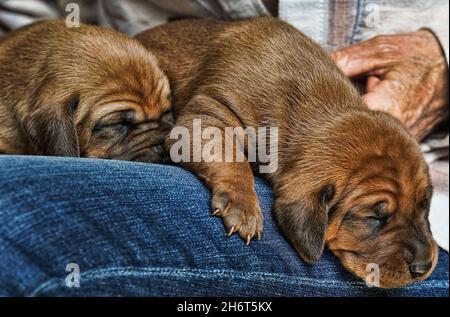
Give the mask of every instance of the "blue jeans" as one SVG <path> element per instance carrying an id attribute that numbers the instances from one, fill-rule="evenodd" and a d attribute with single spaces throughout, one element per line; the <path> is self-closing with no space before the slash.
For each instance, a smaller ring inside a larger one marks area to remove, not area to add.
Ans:
<path id="1" fill-rule="evenodd" d="M 0 156 L 0 296 L 31 296 L 376 296 L 448 296 L 448 254 L 441 250 L 438 267 L 429 279 L 402 289 L 388 290 L 369 288 L 363 282 L 344 270 L 337 259 L 327 251 L 315 266 L 306 265 L 296 254 L 277 229 L 270 212 L 272 204 L 271 190 L 263 180 L 256 180 L 256 188 L 265 218 L 265 229 L 262 241 L 257 241 L 246 247 L 237 235 L 227 239 L 221 220 L 210 216 L 210 193 L 192 174 L 177 167 L 135 163 L 99 160 Z M 73 271 L 65 272 L 69 262 L 78 265 L 80 273 L 80 287 L 67 287 L 66 278 Z"/>

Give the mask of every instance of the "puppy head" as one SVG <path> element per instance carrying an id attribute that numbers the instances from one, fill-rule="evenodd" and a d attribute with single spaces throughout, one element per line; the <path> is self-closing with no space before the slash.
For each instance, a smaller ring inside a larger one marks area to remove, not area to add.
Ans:
<path id="1" fill-rule="evenodd" d="M 85 157 L 92 157 L 157 163 L 163 161 L 165 156 L 162 144 L 173 124 L 173 119 L 170 110 L 170 90 L 167 78 L 159 69 L 155 61 L 148 59 L 140 61 L 137 65 L 115 65 L 110 69 L 111 73 L 107 77 L 112 78 L 101 83 L 95 91 L 87 91 L 79 96 L 77 110 L 75 110 L 75 119 L 77 123 L 81 155 Z"/>
<path id="2" fill-rule="evenodd" d="M 372 278 L 379 272 L 379 287 L 401 287 L 414 281 L 426 279 L 432 272 L 437 262 L 438 248 L 432 236 L 428 219 L 432 190 L 428 167 L 418 146 L 397 121 L 388 115 L 381 113 L 373 113 L 373 118 L 366 128 L 363 139 L 367 140 L 358 154 L 354 166 L 349 168 L 345 185 L 340 198 L 329 211 L 329 223 L 326 237 L 327 245 L 342 262 L 346 268 L 362 278 Z"/>
<path id="3" fill-rule="evenodd" d="M 424 280 L 432 273 L 437 261 L 437 246 L 432 236 L 428 219 L 432 189 L 427 165 L 417 144 L 396 119 L 382 113 L 369 113 L 361 115 L 352 115 L 327 130 L 327 137 L 323 138 L 304 155 L 315 162 L 302 162 L 297 171 L 303 175 L 296 188 L 303 186 L 301 198 L 294 199 L 294 194 L 289 198 L 293 203 L 279 207 L 277 214 L 281 227 L 301 256 L 309 262 L 313 262 L 320 257 L 324 243 L 337 256 L 348 270 L 377 286 L 387 288 L 403 286 L 417 280 Z"/>
<path id="4" fill-rule="evenodd" d="M 160 69 L 153 55 L 135 40 L 110 30 L 83 25 L 79 28 L 69 29 L 62 22 L 54 21 L 36 25 L 37 30 L 42 36 L 31 34 L 37 38 L 26 45 L 37 45 L 36 51 L 48 49 L 43 60 L 39 73 L 30 84 L 33 88 L 33 109 L 26 120 L 26 130 L 39 152 L 45 155 L 77 156 L 150 162 L 160 162 L 163 158 L 163 149 L 162 144 L 172 125 L 172 118 L 170 112 L 170 88 L 167 78 Z M 39 57 L 35 57 L 35 64 L 42 62 Z"/>

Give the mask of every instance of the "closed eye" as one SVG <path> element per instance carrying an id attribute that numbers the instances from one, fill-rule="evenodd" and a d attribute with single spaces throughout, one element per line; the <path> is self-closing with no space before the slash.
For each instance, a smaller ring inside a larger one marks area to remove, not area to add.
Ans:
<path id="1" fill-rule="evenodd" d="M 373 225 L 375 225 L 376 224 L 378 228 L 382 228 L 383 227 L 391 220 L 392 216 L 388 215 L 371 215 L 366 217 L 366 220 L 372 224 Z"/>
<path id="2" fill-rule="evenodd" d="M 69 110 L 72 115 L 78 110 L 79 103 L 80 101 L 78 96 L 74 96 L 70 101 L 69 106 Z"/>
<path id="3" fill-rule="evenodd" d="M 113 129 L 117 132 L 123 134 L 127 132 L 132 128 L 133 124 L 125 121 L 120 121 L 122 122 L 114 123 L 110 123 L 106 124 L 100 123 L 95 126 L 93 130 L 93 132 L 98 132 L 107 129 Z"/>
<path id="4" fill-rule="evenodd" d="M 385 223 L 384 219 L 379 218 L 375 216 L 368 216 L 370 217 L 366 217 L 365 221 L 367 225 L 372 231 L 381 229 L 385 224 Z"/>

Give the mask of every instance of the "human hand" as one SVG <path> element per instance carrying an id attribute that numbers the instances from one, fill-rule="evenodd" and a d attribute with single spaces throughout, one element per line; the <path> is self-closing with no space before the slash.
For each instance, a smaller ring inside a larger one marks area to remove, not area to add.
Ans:
<path id="1" fill-rule="evenodd" d="M 409 130 L 417 140 L 421 140 L 439 123 L 448 116 L 448 70 L 445 56 L 438 41 L 429 30 L 420 30 L 416 32 L 397 35 L 378 36 L 366 41 L 335 52 L 331 56 L 344 73 L 351 78 L 367 78 L 367 85 L 363 97 L 369 108 L 388 112 L 399 119 Z"/>

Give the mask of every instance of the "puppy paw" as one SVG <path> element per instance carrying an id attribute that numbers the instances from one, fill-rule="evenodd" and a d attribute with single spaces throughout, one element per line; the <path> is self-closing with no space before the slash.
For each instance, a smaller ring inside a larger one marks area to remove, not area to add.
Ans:
<path id="1" fill-rule="evenodd" d="M 215 216 L 221 217 L 225 226 L 229 236 L 230 236 L 237 232 L 241 238 L 249 245 L 252 239 L 255 238 L 260 239 L 263 231 L 263 217 L 259 205 L 258 199 L 254 191 L 230 190 L 217 190 L 219 191 L 214 191 L 212 201 L 212 215 Z"/>

